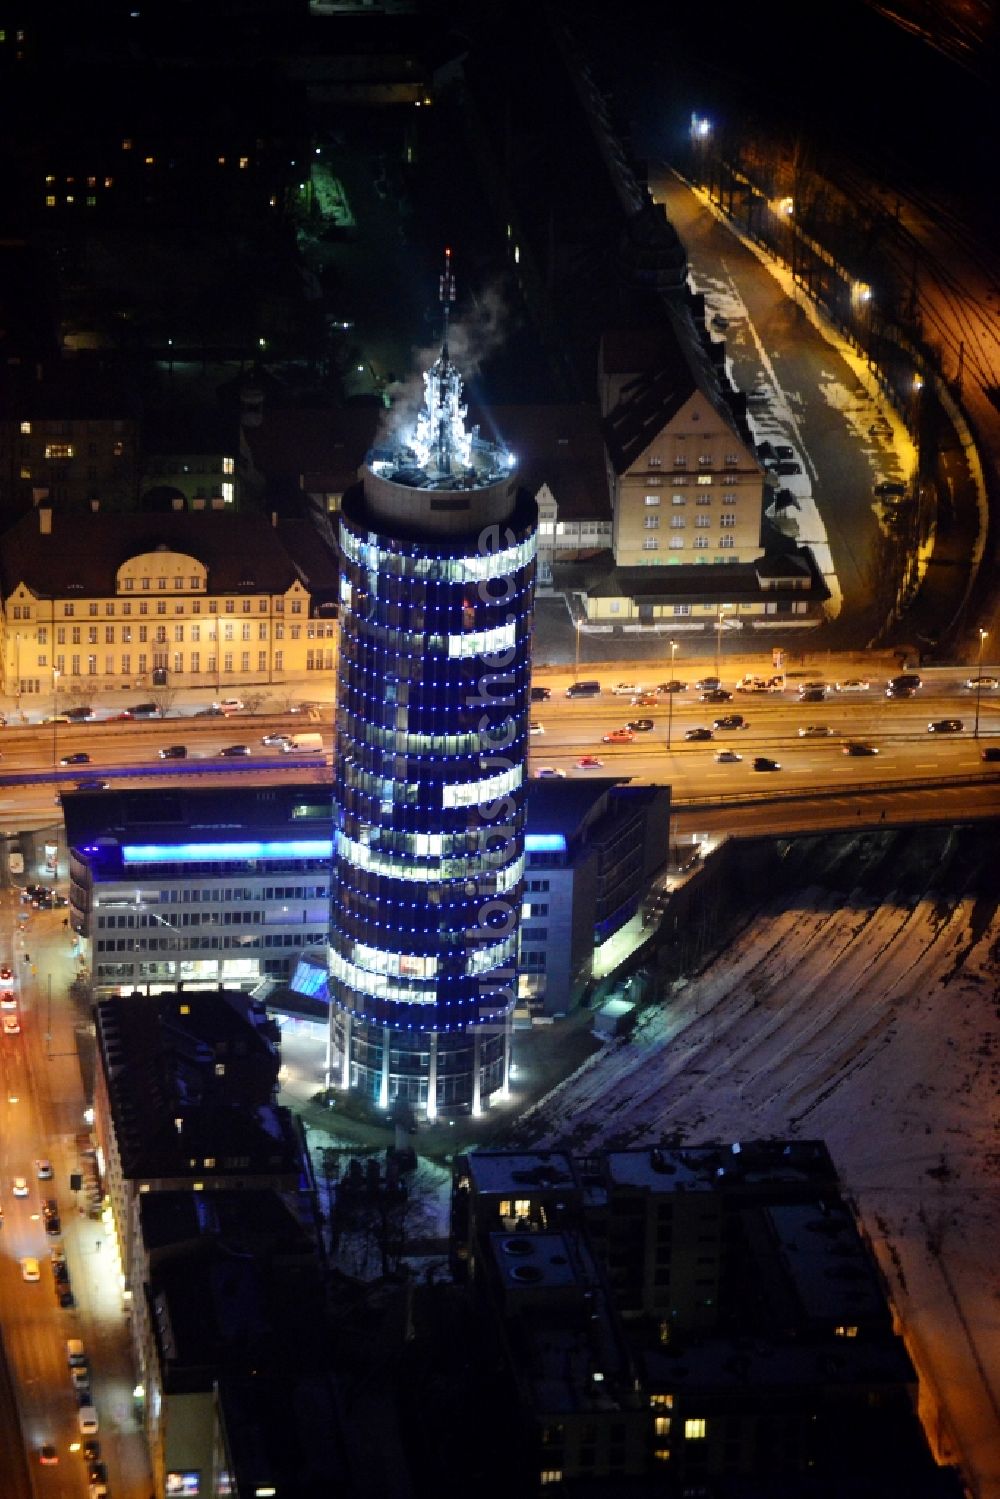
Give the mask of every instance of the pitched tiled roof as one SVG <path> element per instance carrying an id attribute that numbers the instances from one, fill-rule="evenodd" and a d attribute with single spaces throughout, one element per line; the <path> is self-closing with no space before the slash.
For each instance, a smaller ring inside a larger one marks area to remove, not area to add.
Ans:
<path id="1" fill-rule="evenodd" d="M 41 510 L 33 510 L 0 536 L 0 586 L 6 596 L 21 581 L 40 597 L 114 597 L 116 571 L 130 557 L 159 548 L 189 553 L 208 567 L 208 590 L 213 593 L 283 592 L 301 575 L 281 541 L 281 534 L 265 517 L 252 512 L 230 513 L 211 510 L 154 514 L 94 512 L 63 512 L 51 510 L 52 532 L 43 534 L 40 523 Z"/>
<path id="2" fill-rule="evenodd" d="M 573 404 L 500 406 L 483 413 L 470 408 L 468 422 L 480 425 L 484 436 L 495 436 L 516 456 L 519 481 L 535 496 L 545 483 L 557 501 L 559 520 L 610 520 L 610 504 L 600 412 L 596 404 Z"/>

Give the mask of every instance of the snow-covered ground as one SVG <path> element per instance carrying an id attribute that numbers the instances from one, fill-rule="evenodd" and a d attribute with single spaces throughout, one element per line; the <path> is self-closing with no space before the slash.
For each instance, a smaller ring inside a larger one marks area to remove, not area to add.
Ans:
<path id="1" fill-rule="evenodd" d="M 860 835 L 824 843 L 816 885 L 761 907 L 723 955 L 645 1014 L 631 1039 L 614 1041 L 545 1099 L 514 1130 L 517 1142 L 638 1145 L 680 1132 L 687 1143 L 787 1136 L 824 1139 L 880 1259 L 921 1384 L 922 1416 L 940 1458 L 961 1462 L 977 1499 L 1000 1499 L 1000 1138 L 997 1131 L 1000 1090 L 1000 911 L 988 837 L 941 828 L 937 833 Z"/>

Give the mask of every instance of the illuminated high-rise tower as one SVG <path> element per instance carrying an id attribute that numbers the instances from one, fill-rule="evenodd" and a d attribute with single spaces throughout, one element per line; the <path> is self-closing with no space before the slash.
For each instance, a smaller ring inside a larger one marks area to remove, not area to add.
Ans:
<path id="1" fill-rule="evenodd" d="M 342 561 L 334 807 L 330 966 L 332 1083 L 361 1093 L 382 1110 L 401 1100 L 430 1118 L 462 1110 L 478 1113 L 507 1089 L 524 858 L 531 642 L 537 515 L 534 499 L 517 485 L 513 456 L 466 428 L 461 378 L 448 353 L 448 322 L 454 287 L 448 251 L 441 283 L 444 330 L 440 355 L 424 376 L 424 405 L 413 426 L 369 453 L 362 480 L 344 495 L 338 522 Z"/>

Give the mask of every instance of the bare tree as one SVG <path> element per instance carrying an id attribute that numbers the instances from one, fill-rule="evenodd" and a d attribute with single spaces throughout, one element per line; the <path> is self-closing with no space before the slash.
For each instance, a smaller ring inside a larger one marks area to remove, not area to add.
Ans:
<path id="1" fill-rule="evenodd" d="M 177 695 L 176 690 L 168 687 L 156 687 L 151 690 L 149 700 L 155 704 L 158 715 L 162 718 L 166 717 L 176 701 Z"/>
<path id="2" fill-rule="evenodd" d="M 265 694 L 260 691 L 252 691 L 244 694 L 244 705 L 246 710 L 249 714 L 254 715 L 260 712 L 265 700 Z"/>

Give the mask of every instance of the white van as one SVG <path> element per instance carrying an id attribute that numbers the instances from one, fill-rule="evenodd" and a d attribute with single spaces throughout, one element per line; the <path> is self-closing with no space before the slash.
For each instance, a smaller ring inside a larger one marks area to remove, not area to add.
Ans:
<path id="1" fill-rule="evenodd" d="M 66 1346 L 67 1361 L 70 1367 L 84 1367 L 87 1363 L 87 1357 L 83 1341 L 77 1338 L 67 1339 Z"/>
<path id="2" fill-rule="evenodd" d="M 80 1433 L 85 1436 L 97 1435 L 99 1429 L 99 1422 L 96 1408 L 92 1405 L 82 1405 L 78 1411 L 78 1424 Z"/>
<path id="3" fill-rule="evenodd" d="M 318 732 L 305 732 L 290 735 L 281 747 L 284 753 L 323 753 L 323 736 Z"/>

